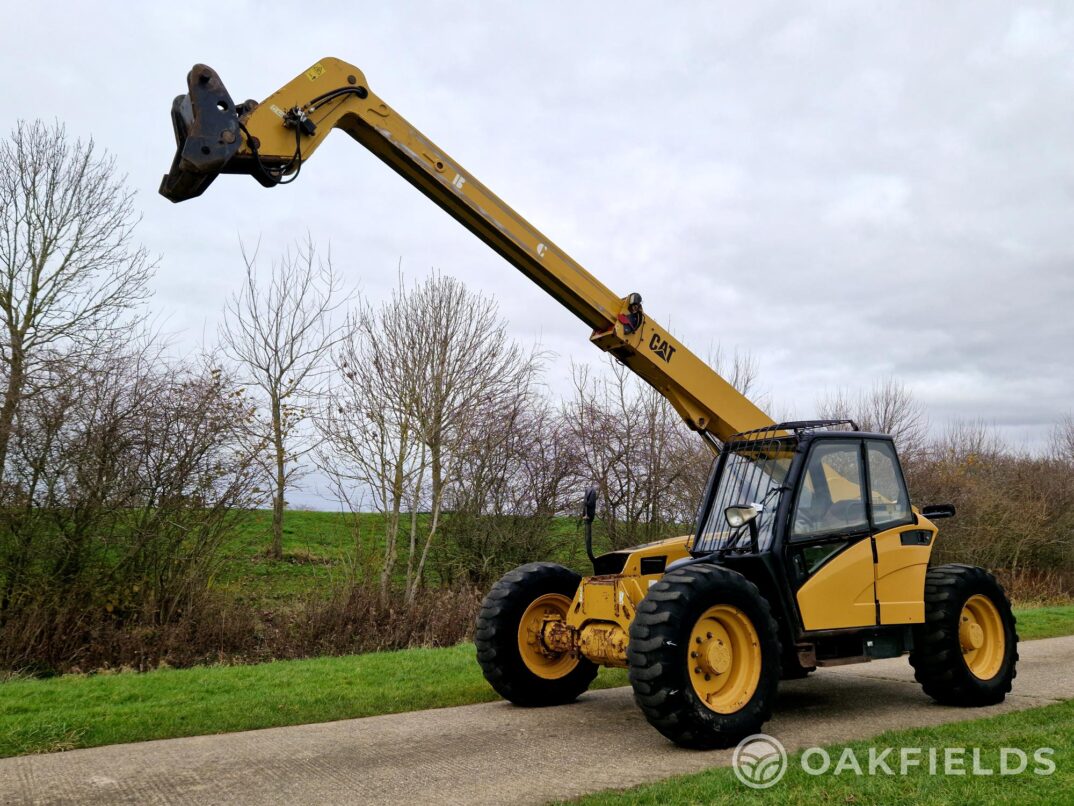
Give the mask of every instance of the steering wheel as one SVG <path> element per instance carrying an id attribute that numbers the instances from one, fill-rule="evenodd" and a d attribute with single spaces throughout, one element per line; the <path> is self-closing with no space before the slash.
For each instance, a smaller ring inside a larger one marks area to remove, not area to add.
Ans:
<path id="1" fill-rule="evenodd" d="M 863 504 L 858 500 L 844 500 L 835 503 L 830 507 L 827 514 L 838 520 L 839 524 L 843 525 L 858 521 L 862 521 L 866 518 Z"/>
<path id="2" fill-rule="evenodd" d="M 820 531 L 825 519 L 829 514 L 832 505 L 824 506 L 824 511 L 820 512 L 818 507 L 814 506 L 796 512 L 795 517 L 795 526 L 801 523 L 807 532 L 816 532 Z"/>

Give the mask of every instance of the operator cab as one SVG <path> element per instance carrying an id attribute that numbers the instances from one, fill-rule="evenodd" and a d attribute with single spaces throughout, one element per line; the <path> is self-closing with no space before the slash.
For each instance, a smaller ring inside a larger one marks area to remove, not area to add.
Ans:
<path id="1" fill-rule="evenodd" d="M 695 534 L 688 547 L 694 557 L 762 554 L 779 550 L 787 543 L 840 541 L 911 523 L 915 518 L 891 436 L 862 432 L 852 420 L 819 420 L 782 423 L 732 437 L 714 461 Z"/>
<path id="2" fill-rule="evenodd" d="M 773 604 L 791 633 L 853 627 L 873 627 L 896 620 L 903 623 L 916 621 L 923 606 L 919 587 L 912 600 L 899 593 L 888 596 L 876 583 L 878 574 L 892 574 L 891 579 L 923 578 L 935 528 L 925 520 L 921 525 L 912 507 L 891 436 L 862 431 L 850 420 L 785 422 L 730 438 L 715 460 L 695 533 L 687 546 L 691 558 L 677 562 L 668 570 L 704 560 L 735 569 L 758 585 Z"/>

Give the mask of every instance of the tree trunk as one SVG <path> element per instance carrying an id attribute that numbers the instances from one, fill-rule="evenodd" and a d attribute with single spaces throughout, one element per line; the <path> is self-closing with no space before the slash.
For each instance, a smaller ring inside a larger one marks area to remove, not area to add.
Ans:
<path id="1" fill-rule="evenodd" d="M 423 580 L 424 571 L 430 547 L 438 527 L 443 491 L 441 452 L 440 446 L 438 442 L 430 446 L 431 462 L 431 477 L 432 495 L 431 520 L 421 556 L 412 580 L 408 575 L 406 594 L 406 600 L 409 604 L 414 601 Z M 416 547 L 412 544 L 412 556 Z"/>
<path id="2" fill-rule="evenodd" d="M 278 560 L 282 559 L 282 539 L 285 486 L 285 450 L 280 400 L 272 399 L 272 435 L 275 457 L 275 472 L 273 504 L 272 537 L 268 555 L 271 559 Z"/>
<path id="3" fill-rule="evenodd" d="M 11 357 L 9 365 L 9 375 L 0 412 L 0 479 L 2 479 L 6 464 L 6 459 L 15 417 L 23 390 L 24 378 L 24 365 L 21 347 L 18 343 L 17 338 L 13 338 L 10 349 Z"/>
<path id="4" fill-rule="evenodd" d="M 413 584 L 414 564 L 416 548 L 418 508 L 420 504 L 420 494 L 424 485 L 424 481 L 426 464 L 427 446 L 423 443 L 421 447 L 420 459 L 417 479 L 413 486 L 413 492 L 409 504 L 411 516 L 405 582 L 404 588 L 406 597 L 409 602 Z"/>
<path id="5" fill-rule="evenodd" d="M 386 544 L 384 562 L 381 570 L 380 589 L 382 597 L 386 597 L 390 587 L 398 553 L 398 534 L 402 499 L 404 484 L 404 467 L 407 451 L 407 442 L 409 435 L 409 430 L 405 424 L 402 428 L 398 449 L 394 462 L 395 468 L 392 483 L 390 501 L 390 516 L 386 523 Z"/>
<path id="6" fill-rule="evenodd" d="M 413 582 L 407 593 L 407 600 L 410 604 L 414 601 L 423 581 L 424 572 L 430 548 L 439 524 L 439 518 L 441 506 L 438 498 L 433 505 L 431 516 L 431 521 L 429 529 L 421 556 Z"/>

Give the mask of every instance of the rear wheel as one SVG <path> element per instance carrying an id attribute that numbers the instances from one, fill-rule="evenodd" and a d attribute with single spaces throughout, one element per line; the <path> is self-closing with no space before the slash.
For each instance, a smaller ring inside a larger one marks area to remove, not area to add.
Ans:
<path id="1" fill-rule="evenodd" d="M 629 675 L 636 700 L 649 722 L 664 735 L 681 746 L 701 748 L 728 747 L 757 731 L 770 718 L 780 676 L 780 646 L 776 625 L 769 606 L 756 587 L 739 573 L 701 562 L 672 572 L 653 585 L 638 610 L 630 630 L 628 653 Z"/>
<path id="2" fill-rule="evenodd" d="M 543 634 L 548 622 L 565 620 L 572 600 L 581 581 L 581 576 L 554 563 L 530 563 L 509 572 L 493 587 L 485 599 L 478 617 L 475 638 L 479 663 L 486 679 L 501 696 L 517 705 L 528 706 L 546 706 L 571 702 L 587 689 L 597 673 L 599 667 L 577 654 L 552 652 L 544 643 Z"/>
<path id="3" fill-rule="evenodd" d="M 928 695 L 941 703 L 965 706 L 984 706 L 1001 702 L 1010 690 L 1016 673 L 1018 637 L 1015 628 L 1015 618 L 1003 589 L 991 574 L 980 568 L 964 565 L 944 565 L 927 571 L 925 587 L 925 623 L 914 628 L 914 649 L 909 656 L 916 678 Z"/>

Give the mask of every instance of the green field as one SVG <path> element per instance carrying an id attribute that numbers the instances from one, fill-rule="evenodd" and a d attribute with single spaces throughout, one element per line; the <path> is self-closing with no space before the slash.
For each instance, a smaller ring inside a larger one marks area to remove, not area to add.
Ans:
<path id="1" fill-rule="evenodd" d="M 359 569 L 355 549 L 355 524 L 360 529 L 363 541 L 375 548 L 381 545 L 383 522 L 379 514 L 363 513 L 355 517 L 345 513 L 290 510 L 285 512 L 283 541 L 284 557 L 282 561 L 271 561 L 264 554 L 270 541 L 271 511 L 257 510 L 244 514 L 232 536 L 220 546 L 221 566 L 213 581 L 213 587 L 227 592 L 241 602 L 269 611 L 294 608 L 312 595 L 326 594 L 336 585 L 351 579 Z M 552 536 L 556 549 L 548 556 L 528 557 L 521 561 L 548 560 L 561 563 L 581 573 L 588 573 L 580 521 L 560 516 L 553 521 Z M 429 568 L 429 583 L 440 585 L 450 548 L 434 541 Z M 597 529 L 595 548 L 599 553 L 610 549 Z M 1066 614 L 1055 616 L 1062 620 Z"/>
<path id="2" fill-rule="evenodd" d="M 284 559 L 280 562 L 269 560 L 264 554 L 270 540 L 271 512 L 259 509 L 244 516 L 234 534 L 221 547 L 222 566 L 213 582 L 215 588 L 229 592 L 239 601 L 270 610 L 294 607 L 310 595 L 327 592 L 335 585 L 349 579 L 359 568 L 355 550 L 355 523 L 360 530 L 363 541 L 375 547 L 381 545 L 383 521 L 379 514 L 366 513 L 356 516 L 335 512 L 289 511 L 285 513 L 283 543 Z M 534 557 L 527 560 L 549 559 L 583 571 L 586 564 L 580 526 L 573 518 L 557 518 L 553 524 L 553 535 L 559 549 L 550 557 Z M 430 565 L 431 582 L 435 584 L 443 581 L 437 578 L 445 561 L 445 547 L 435 543 Z M 603 549 L 598 539 L 597 548 Z"/>
<path id="3" fill-rule="evenodd" d="M 108 744 L 291 725 L 491 701 L 497 697 L 481 676 L 471 644 L 449 647 L 237 666 L 215 666 L 133 673 L 71 675 L 46 679 L 14 679 L 0 684 L 0 757 Z M 1018 610 L 1020 636 L 1026 640 L 1074 633 L 1074 606 Z M 594 686 L 599 688 L 627 685 L 625 671 L 603 669 Z"/>
<path id="4" fill-rule="evenodd" d="M 353 528 L 349 518 L 340 513 L 287 511 L 284 520 L 284 561 L 271 561 L 264 554 L 270 540 L 271 512 L 260 510 L 244 516 L 233 536 L 221 546 L 222 568 L 214 580 L 214 587 L 231 592 L 240 602 L 255 603 L 268 608 L 293 605 L 312 592 L 328 590 L 332 585 L 345 580 L 354 567 L 355 560 Z M 359 515 L 363 535 L 377 535 L 382 521 L 380 515 Z"/>
<path id="5" fill-rule="evenodd" d="M 809 806 L 821 804 L 1044 804 L 1071 803 L 1074 791 L 1074 700 L 1005 715 L 929 728 L 887 732 L 867 740 L 827 748 L 833 770 L 840 766 L 840 758 L 849 748 L 863 771 L 868 769 L 869 748 L 895 748 L 888 763 L 894 774 L 855 775 L 848 759 L 841 774 L 810 775 L 803 770 L 798 753 L 791 756 L 786 775 L 768 790 L 752 790 L 737 780 L 732 769 L 723 767 L 626 790 L 608 791 L 581 798 L 573 803 L 589 806 L 661 806 L 665 804 L 776 803 Z M 943 770 L 943 748 L 966 748 L 965 774 L 929 775 L 928 767 L 929 747 L 938 749 L 937 770 Z M 1018 775 L 1000 775 L 1000 748 L 1018 748 L 1028 753 L 1028 770 Z M 899 748 L 922 748 L 923 767 L 907 766 L 907 775 L 900 775 Z M 1033 771 L 1046 768 L 1035 763 L 1033 755 L 1038 748 L 1053 748 L 1054 773 L 1045 776 Z M 979 749 L 980 769 L 992 769 L 993 775 L 971 775 L 973 747 Z"/>

